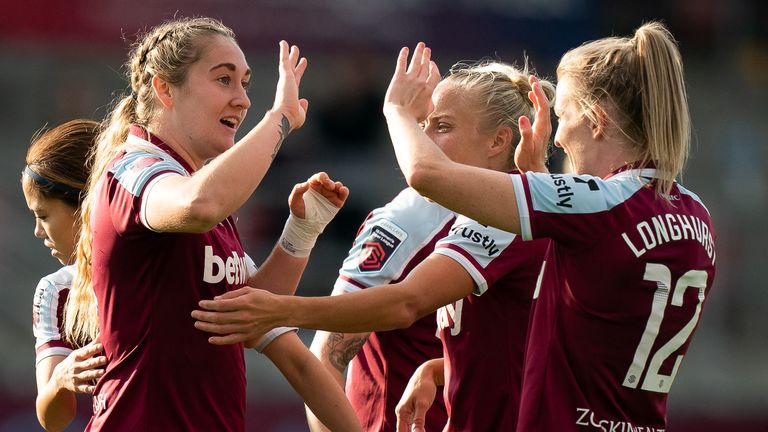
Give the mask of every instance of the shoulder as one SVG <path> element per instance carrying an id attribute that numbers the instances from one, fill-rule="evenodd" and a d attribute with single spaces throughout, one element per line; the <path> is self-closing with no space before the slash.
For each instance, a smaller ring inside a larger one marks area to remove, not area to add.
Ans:
<path id="1" fill-rule="evenodd" d="M 402 191 L 391 201 L 384 206 L 374 210 L 367 222 L 370 223 L 375 223 L 380 220 L 388 220 L 395 223 L 400 226 L 408 228 L 415 229 L 422 227 L 432 230 L 437 223 L 454 218 L 453 212 L 445 208 L 434 202 L 428 200 L 421 196 L 413 188 L 407 188 Z"/>
<path id="2" fill-rule="evenodd" d="M 134 195 L 139 195 L 149 181 L 161 174 L 166 173 L 188 176 L 189 174 L 183 166 L 171 156 L 162 151 L 152 152 L 144 150 L 134 150 L 126 152 L 120 159 L 116 160 L 110 171 L 116 181 L 124 188 Z"/>
<path id="3" fill-rule="evenodd" d="M 58 295 L 59 291 L 70 288 L 74 279 L 75 274 L 75 270 L 73 265 L 63 267 L 57 271 L 42 278 L 39 282 L 37 286 L 35 298 L 36 300 L 40 297 L 49 297 L 54 295 Z"/>
<path id="4" fill-rule="evenodd" d="M 526 173 L 525 177 L 530 191 L 533 210 L 551 213 L 559 213 L 580 214 L 595 213 L 609 210 L 625 202 L 646 186 L 651 181 L 652 177 L 647 177 L 645 171 L 651 170 L 628 170 L 606 179 L 590 175 L 560 174 Z"/>

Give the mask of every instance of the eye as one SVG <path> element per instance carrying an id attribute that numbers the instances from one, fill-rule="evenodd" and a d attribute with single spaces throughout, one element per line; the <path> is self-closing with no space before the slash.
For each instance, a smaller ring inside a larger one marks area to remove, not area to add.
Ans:
<path id="1" fill-rule="evenodd" d="M 216 79 L 221 83 L 225 85 L 229 85 L 231 82 L 231 77 L 227 75 L 219 77 Z"/>
<path id="2" fill-rule="evenodd" d="M 436 127 L 437 132 L 444 132 L 442 133 L 448 132 L 451 128 L 450 124 L 439 122 Z"/>
<path id="3" fill-rule="evenodd" d="M 251 83 L 250 81 L 242 81 L 241 83 L 243 88 L 247 91 L 250 89 Z"/>

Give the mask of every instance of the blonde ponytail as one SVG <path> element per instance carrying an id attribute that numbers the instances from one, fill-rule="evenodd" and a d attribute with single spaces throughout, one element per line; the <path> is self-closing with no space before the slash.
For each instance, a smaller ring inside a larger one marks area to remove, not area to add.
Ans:
<path id="1" fill-rule="evenodd" d="M 135 99 L 128 95 L 120 101 L 104 123 L 102 131 L 98 136 L 96 145 L 89 158 L 92 167 L 88 182 L 87 192 L 81 207 L 81 225 L 75 258 L 76 276 L 69 293 L 65 309 L 64 327 L 66 339 L 77 346 L 81 346 L 95 339 L 99 332 L 98 308 L 95 294 L 92 288 L 92 271 L 91 262 L 93 237 L 90 222 L 94 198 L 92 191 L 97 191 L 96 187 L 111 160 L 116 157 L 127 137 L 130 124 L 134 121 Z"/>
<path id="2" fill-rule="evenodd" d="M 661 23 L 651 22 L 640 27 L 632 38 L 609 37 L 586 43 L 566 53 L 560 61 L 557 71 L 559 80 L 567 76 L 574 78 L 574 98 L 585 116 L 596 125 L 600 123 L 600 113 L 608 114 L 608 120 L 622 135 L 638 156 L 642 165 L 655 164 L 658 179 L 654 185 L 656 192 L 666 199 L 675 179 L 683 170 L 690 146 L 690 119 L 684 82 L 682 60 L 676 43 L 670 32 Z"/>
<path id="3" fill-rule="evenodd" d="M 663 194 L 668 194 L 676 177 L 681 174 L 688 157 L 691 131 L 690 117 L 684 80 L 682 60 L 676 43 L 670 32 L 661 23 L 653 22 L 642 26 L 637 30 L 633 39 L 639 60 L 641 84 L 643 91 L 642 121 L 647 144 L 643 162 L 653 161 L 656 165 L 658 180 L 656 187 L 657 191 Z"/>

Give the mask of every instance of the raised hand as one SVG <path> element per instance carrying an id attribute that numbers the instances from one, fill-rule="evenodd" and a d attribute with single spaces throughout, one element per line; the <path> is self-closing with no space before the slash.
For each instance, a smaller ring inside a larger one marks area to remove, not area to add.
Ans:
<path id="1" fill-rule="evenodd" d="M 311 251 L 318 237 L 338 212 L 349 194 L 349 190 L 342 183 L 331 180 L 326 173 L 321 172 L 312 176 L 307 181 L 296 185 L 289 197 L 289 204 L 291 213 L 287 221 L 280 239 L 279 244 L 286 253 L 295 257 L 307 257 Z"/>
<path id="2" fill-rule="evenodd" d="M 307 219 L 307 213 L 309 213 L 309 219 L 314 219 L 320 210 L 312 207 L 313 204 L 317 205 L 314 200 L 310 201 L 305 198 L 305 193 L 311 189 L 316 192 L 330 204 L 338 209 L 343 206 L 349 194 L 349 189 L 340 182 L 334 181 L 324 172 L 320 172 L 313 175 L 305 182 L 299 183 L 295 185 L 289 197 L 289 205 L 292 214 L 301 219 Z"/>
<path id="3" fill-rule="evenodd" d="M 306 114 L 308 107 L 308 100 L 299 98 L 299 88 L 301 80 L 308 64 L 307 59 L 300 56 L 298 47 L 294 45 L 289 48 L 289 44 L 285 41 L 280 41 L 279 78 L 273 107 L 273 111 L 283 114 L 288 124 L 283 133 L 283 139 L 290 130 L 300 128 L 303 124 L 306 118 Z"/>
<path id="4" fill-rule="evenodd" d="M 407 47 L 402 48 L 397 59 L 396 68 L 385 97 L 384 110 L 404 110 L 419 121 L 423 121 L 433 109 L 432 94 L 441 78 L 437 66 L 431 59 L 431 50 L 423 42 L 419 42 L 414 50 L 410 64 L 406 64 L 409 51 Z"/>
<path id="5" fill-rule="evenodd" d="M 55 366 L 51 379 L 55 380 L 58 388 L 65 389 L 74 393 L 81 393 L 92 394 L 95 388 L 94 381 L 102 377 L 104 373 L 103 367 L 107 364 L 106 356 L 97 355 L 103 351 L 103 346 L 97 342 L 92 342 L 89 344 L 73 351 L 63 360 Z"/>
<path id="6" fill-rule="evenodd" d="M 531 171 L 536 172 L 549 172 L 544 162 L 546 162 L 548 145 L 552 130 L 550 116 L 549 102 L 536 76 L 531 76 L 529 80 L 532 88 L 528 95 L 533 104 L 536 111 L 536 116 L 533 126 L 525 115 L 519 118 L 519 127 L 521 135 L 520 141 L 515 150 L 515 162 L 519 170 L 523 172 Z"/>
<path id="7" fill-rule="evenodd" d="M 280 324 L 271 321 L 272 314 L 276 309 L 275 305 L 280 296 L 275 295 L 263 290 L 250 287 L 245 287 L 228 292 L 211 300 L 203 300 L 199 302 L 200 309 L 192 312 L 192 317 L 196 320 L 194 324 L 197 329 L 215 334 L 209 338 L 209 343 L 217 345 L 224 345 L 257 340 L 270 330 Z"/>

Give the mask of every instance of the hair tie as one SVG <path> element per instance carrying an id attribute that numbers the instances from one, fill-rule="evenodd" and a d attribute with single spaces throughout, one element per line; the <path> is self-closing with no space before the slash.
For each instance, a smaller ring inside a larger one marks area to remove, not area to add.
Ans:
<path id="1" fill-rule="evenodd" d="M 77 196 L 83 191 L 80 189 L 71 187 L 60 183 L 54 182 L 42 176 L 36 172 L 27 164 L 24 171 L 33 181 L 37 185 L 42 188 L 46 188 L 51 189 L 69 196 Z"/>

